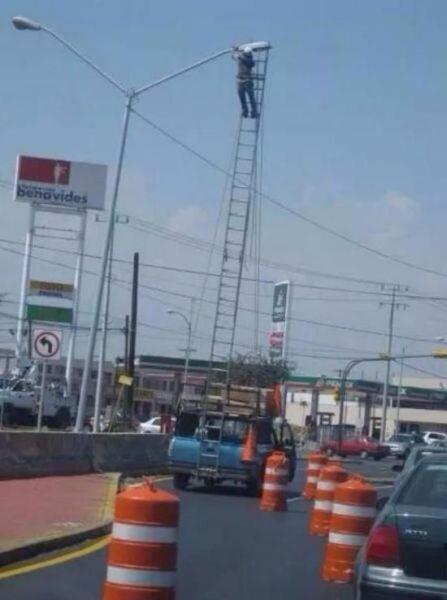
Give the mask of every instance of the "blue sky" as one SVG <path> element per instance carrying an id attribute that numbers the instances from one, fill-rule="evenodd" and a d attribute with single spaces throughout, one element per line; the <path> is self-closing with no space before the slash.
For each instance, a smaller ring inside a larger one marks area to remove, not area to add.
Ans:
<path id="1" fill-rule="evenodd" d="M 441 0 L 340 0 L 257 2 L 188 2 L 152 3 L 145 1 L 4 1 L 0 7 L 0 50 L 3 78 L 0 118 L 0 180 L 11 181 L 17 153 L 62 157 L 108 164 L 113 174 L 124 102 L 118 93 L 45 34 L 14 31 L 9 22 L 15 13 L 29 16 L 56 30 L 127 86 L 138 86 L 237 42 L 265 38 L 273 44 L 264 119 L 263 189 L 274 197 L 345 234 L 388 253 L 439 270 L 444 270 L 447 173 L 445 166 L 447 79 L 447 4 Z M 134 118 L 131 126 L 119 212 L 145 221 L 210 241 L 221 200 L 224 178 Z M 169 83 L 142 98 L 137 107 L 154 121 L 224 167 L 229 164 L 238 115 L 233 62 L 227 57 Z M 447 279 L 408 269 L 371 255 L 318 231 L 265 202 L 263 208 L 263 255 L 267 258 L 336 274 L 405 284 L 426 295 L 447 295 Z M 295 292 L 294 316 L 382 331 L 386 330 L 386 311 L 378 309 L 378 299 L 298 288 Z M 134 250 L 141 251 L 143 261 L 204 269 L 208 260 L 205 253 L 120 224 L 117 235 L 117 256 L 130 259 Z M 185 306 L 186 300 L 146 289 L 140 303 L 142 321 L 175 330 L 165 333 L 146 327 L 139 338 L 139 351 L 176 353 L 183 344 L 180 325 L 164 314 L 170 303 Z M 328 354 L 330 345 L 378 351 L 385 347 L 385 338 L 294 323 L 292 351 L 298 354 Z M 396 332 L 402 335 L 430 337 L 447 333 L 444 321 L 445 308 L 422 300 L 397 316 Z M 21 241 L 26 231 L 26 207 L 13 205 L 9 188 L 2 186 L 0 195 L 4 208 L 0 222 L 0 238 Z M 195 295 L 201 280 L 147 270 L 142 272 L 143 283 Z M 20 257 L 0 250 L 3 288 L 14 302 L 18 296 Z M 285 270 L 262 269 L 266 279 L 292 278 L 298 283 L 346 287 L 346 282 L 293 274 Z M 296 356 L 300 370 L 319 373 L 343 366 L 343 359 L 329 361 Z M 105 226 L 89 219 L 88 250 L 94 254 L 100 252 Z M 111 312 L 119 318 L 129 301 L 128 290 L 115 288 Z M 83 322 L 88 324 L 95 280 L 89 277 L 83 291 Z M 110 356 L 119 352 L 122 339 L 111 335 Z M 270 287 L 263 286 L 263 310 L 270 310 Z M 48 276 L 48 265 L 35 263 L 35 275 Z M 241 330 L 239 342 L 251 344 L 251 332 Z M 207 356 L 207 341 L 197 341 L 198 354 Z M 205 337 L 211 322 L 209 318 L 198 324 Z M 129 279 L 131 270 L 119 267 L 118 276 Z M 70 272 L 54 268 L 51 272 L 66 279 Z M 442 374 L 443 365 L 422 365 Z M 58 253 L 41 251 L 41 256 L 52 258 Z M 99 265 L 92 259 L 86 265 L 93 270 Z M 426 350 L 428 345 L 416 344 L 416 350 Z M 251 327 L 244 316 L 240 324 Z M 379 290 L 365 285 L 358 289 Z"/>

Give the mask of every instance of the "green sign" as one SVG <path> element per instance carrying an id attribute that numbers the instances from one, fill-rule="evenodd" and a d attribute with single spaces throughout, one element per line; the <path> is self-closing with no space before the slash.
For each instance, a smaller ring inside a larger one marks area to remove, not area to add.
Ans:
<path id="1" fill-rule="evenodd" d="M 72 308 L 59 307 L 43 306 L 28 304 L 27 307 L 27 319 L 34 321 L 52 322 L 63 323 L 67 323 L 71 324 L 73 319 L 73 312 Z"/>

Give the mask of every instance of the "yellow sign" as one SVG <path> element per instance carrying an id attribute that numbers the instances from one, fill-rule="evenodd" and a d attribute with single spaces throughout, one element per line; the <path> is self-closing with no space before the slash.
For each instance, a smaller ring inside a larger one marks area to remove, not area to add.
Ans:
<path id="1" fill-rule="evenodd" d="M 441 347 L 440 348 L 436 348 L 432 353 L 432 356 L 435 358 L 447 358 L 447 348 Z"/>
<path id="2" fill-rule="evenodd" d="M 43 281 L 37 280 L 30 280 L 28 287 L 28 295 L 33 296 L 40 296 L 66 299 L 71 300 L 73 299 L 74 291 L 74 285 L 65 283 Z"/>
<path id="3" fill-rule="evenodd" d="M 121 375 L 118 380 L 119 384 L 126 386 L 131 386 L 133 382 L 133 378 L 129 376 L 125 375 Z"/>

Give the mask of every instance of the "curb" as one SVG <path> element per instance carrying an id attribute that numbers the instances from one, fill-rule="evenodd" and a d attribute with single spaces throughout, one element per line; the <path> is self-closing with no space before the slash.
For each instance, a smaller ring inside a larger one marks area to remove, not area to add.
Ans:
<path id="1" fill-rule="evenodd" d="M 111 520 L 104 523 L 85 530 L 36 542 L 1 552 L 0 553 L 0 567 L 2 567 L 29 559 L 33 558 L 40 554 L 62 549 L 91 539 L 107 535 L 111 532 L 112 524 Z"/>

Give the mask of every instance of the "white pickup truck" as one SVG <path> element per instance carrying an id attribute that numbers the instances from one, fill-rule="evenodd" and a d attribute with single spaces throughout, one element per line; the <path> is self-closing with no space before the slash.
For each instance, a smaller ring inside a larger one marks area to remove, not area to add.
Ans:
<path id="1" fill-rule="evenodd" d="M 35 385 L 32 381 L 25 378 L 16 378 L 8 381 L 6 387 L 0 388 L 0 416 L 4 425 L 35 425 L 37 416 L 40 397 L 40 386 Z M 70 425 L 74 408 L 64 396 L 63 392 L 59 387 L 51 385 L 45 390 L 43 406 L 43 424 L 60 429 L 64 429 Z"/>

